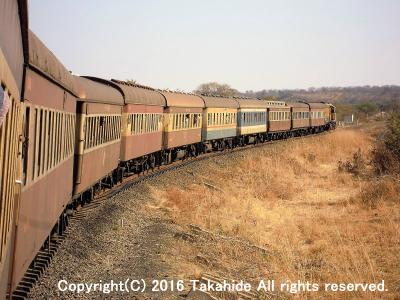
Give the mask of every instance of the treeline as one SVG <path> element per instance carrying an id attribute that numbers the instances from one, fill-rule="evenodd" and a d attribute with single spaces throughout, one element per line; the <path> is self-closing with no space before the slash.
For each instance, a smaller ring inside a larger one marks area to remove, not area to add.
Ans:
<path id="1" fill-rule="evenodd" d="M 254 97 L 263 98 L 269 96 L 273 96 L 278 99 L 287 100 L 299 98 L 310 101 L 323 101 L 337 104 L 342 103 L 349 104 L 374 103 L 381 108 L 395 104 L 400 102 L 400 86 L 390 85 L 386 86 L 372 86 L 350 87 L 328 87 L 303 89 L 291 90 L 276 90 L 248 91 L 242 94 Z"/>
<path id="2" fill-rule="evenodd" d="M 307 101 L 314 102 L 324 101 L 336 105 L 338 114 L 338 120 L 343 120 L 344 116 L 354 114 L 356 119 L 366 119 L 381 112 L 400 111 L 400 86 L 392 86 L 373 86 L 351 87 L 334 87 L 310 88 L 306 90 L 265 90 L 256 92 L 250 91 L 246 91 L 244 95 L 260 98 L 268 98 L 273 97 L 280 100 L 289 101 L 300 99 Z"/>
<path id="3" fill-rule="evenodd" d="M 240 96 L 260 98 L 274 98 L 285 101 L 299 99 L 311 101 L 313 102 L 322 101 L 328 102 L 336 104 L 341 103 L 350 104 L 369 103 L 375 103 L 378 107 L 400 102 L 400 86 L 393 85 L 379 86 L 340 87 L 328 87 L 301 89 L 266 90 L 254 91 L 250 90 L 243 92 L 241 92 L 232 87 L 227 84 L 222 84 L 215 82 L 201 84 L 195 92 L 218 94 L 225 96 L 231 95 Z"/>
<path id="4" fill-rule="evenodd" d="M 291 101 L 303 100 L 313 102 L 318 102 L 322 101 L 332 103 L 337 106 L 338 112 L 338 119 L 342 120 L 345 115 L 353 114 L 359 119 L 367 118 L 380 112 L 400 111 L 400 86 L 393 85 L 381 86 L 338 87 L 328 87 L 287 90 L 289 89 L 277 90 L 268 90 L 254 91 L 250 90 L 243 92 L 238 91 L 227 84 L 222 84 L 215 82 L 201 84 L 194 92 L 213 95 L 228 96 L 239 96 L 272 100 Z"/>

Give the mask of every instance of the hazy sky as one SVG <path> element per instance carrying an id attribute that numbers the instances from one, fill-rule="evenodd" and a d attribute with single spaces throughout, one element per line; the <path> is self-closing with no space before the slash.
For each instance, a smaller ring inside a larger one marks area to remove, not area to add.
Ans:
<path id="1" fill-rule="evenodd" d="M 158 88 L 180 89 L 190 91 L 203 82 L 214 81 L 229 84 L 240 91 L 282 88 L 301 88 L 328 86 L 400 84 L 400 0 L 339 0 L 270 1 L 172 0 L 159 1 L 107 0 L 29 0 L 30 27 L 36 33 L 64 64 L 68 69 L 79 75 L 92 75 L 106 78 L 131 79 Z"/>

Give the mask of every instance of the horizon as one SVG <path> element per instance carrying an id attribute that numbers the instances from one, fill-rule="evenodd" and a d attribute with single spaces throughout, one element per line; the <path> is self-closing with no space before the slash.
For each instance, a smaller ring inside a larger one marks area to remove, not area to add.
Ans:
<path id="1" fill-rule="evenodd" d="M 397 56 L 400 51 L 400 20 L 395 16 L 400 9 L 400 2 L 391 0 L 381 2 L 356 0 L 331 3 L 314 0 L 304 2 L 284 1 L 279 3 L 259 1 L 232 1 L 229 5 L 207 1 L 199 3 L 189 3 L 176 0 L 167 3 L 156 1 L 147 3 L 123 0 L 112 3 L 105 1 L 68 1 L 31 0 L 29 4 L 30 27 L 67 68 L 75 74 L 136 81 L 141 84 L 162 89 L 193 91 L 202 83 L 212 82 L 225 83 L 242 92 L 268 90 L 307 90 L 311 88 L 327 88 L 375 86 L 400 86 L 400 61 Z"/>

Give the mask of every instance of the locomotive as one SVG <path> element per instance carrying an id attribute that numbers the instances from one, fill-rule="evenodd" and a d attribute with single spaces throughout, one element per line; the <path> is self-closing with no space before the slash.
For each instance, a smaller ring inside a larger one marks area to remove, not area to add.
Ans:
<path id="1" fill-rule="evenodd" d="M 323 103 L 269 101 L 239 97 L 224 97 L 159 90 L 125 81 L 87 76 L 73 76 L 55 56 L 28 27 L 27 1 L 22 0 L 2 0 L 0 6 L 0 77 L 1 83 L 0 104 L 8 109 L 0 120 L 0 215 L 0 298 L 11 295 L 34 261 L 37 254 L 52 235 L 62 235 L 68 221 L 68 212 L 92 200 L 94 196 L 105 188 L 111 188 L 125 177 L 190 157 L 195 157 L 210 151 L 219 151 L 267 141 L 311 134 L 334 129 L 336 125 L 336 114 L 334 105 Z"/>

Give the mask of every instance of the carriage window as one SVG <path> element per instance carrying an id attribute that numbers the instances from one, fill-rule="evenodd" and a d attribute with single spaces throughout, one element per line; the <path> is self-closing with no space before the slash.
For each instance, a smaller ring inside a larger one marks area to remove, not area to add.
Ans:
<path id="1" fill-rule="evenodd" d="M 133 124 L 134 128 L 134 133 L 137 134 L 138 126 L 138 115 L 136 114 L 134 114 L 134 126 Z"/>
<path id="2" fill-rule="evenodd" d="M 185 117 L 185 128 L 190 128 L 190 114 L 186 114 Z"/>
<path id="3" fill-rule="evenodd" d="M 31 107 L 27 106 L 25 112 L 24 132 L 24 136 L 25 138 L 22 151 L 23 169 L 23 179 L 24 185 L 26 184 L 27 180 L 27 174 L 28 154 L 28 144 L 29 132 L 30 112 L 30 108 Z"/>
<path id="4" fill-rule="evenodd" d="M 37 159 L 36 153 L 37 149 L 36 137 L 37 135 L 38 114 L 39 112 L 37 108 L 35 108 L 33 116 L 33 120 L 34 136 L 32 137 L 33 147 L 33 155 L 32 159 L 33 163 L 32 174 L 32 180 L 36 179 L 35 178 L 35 174 Z"/>

